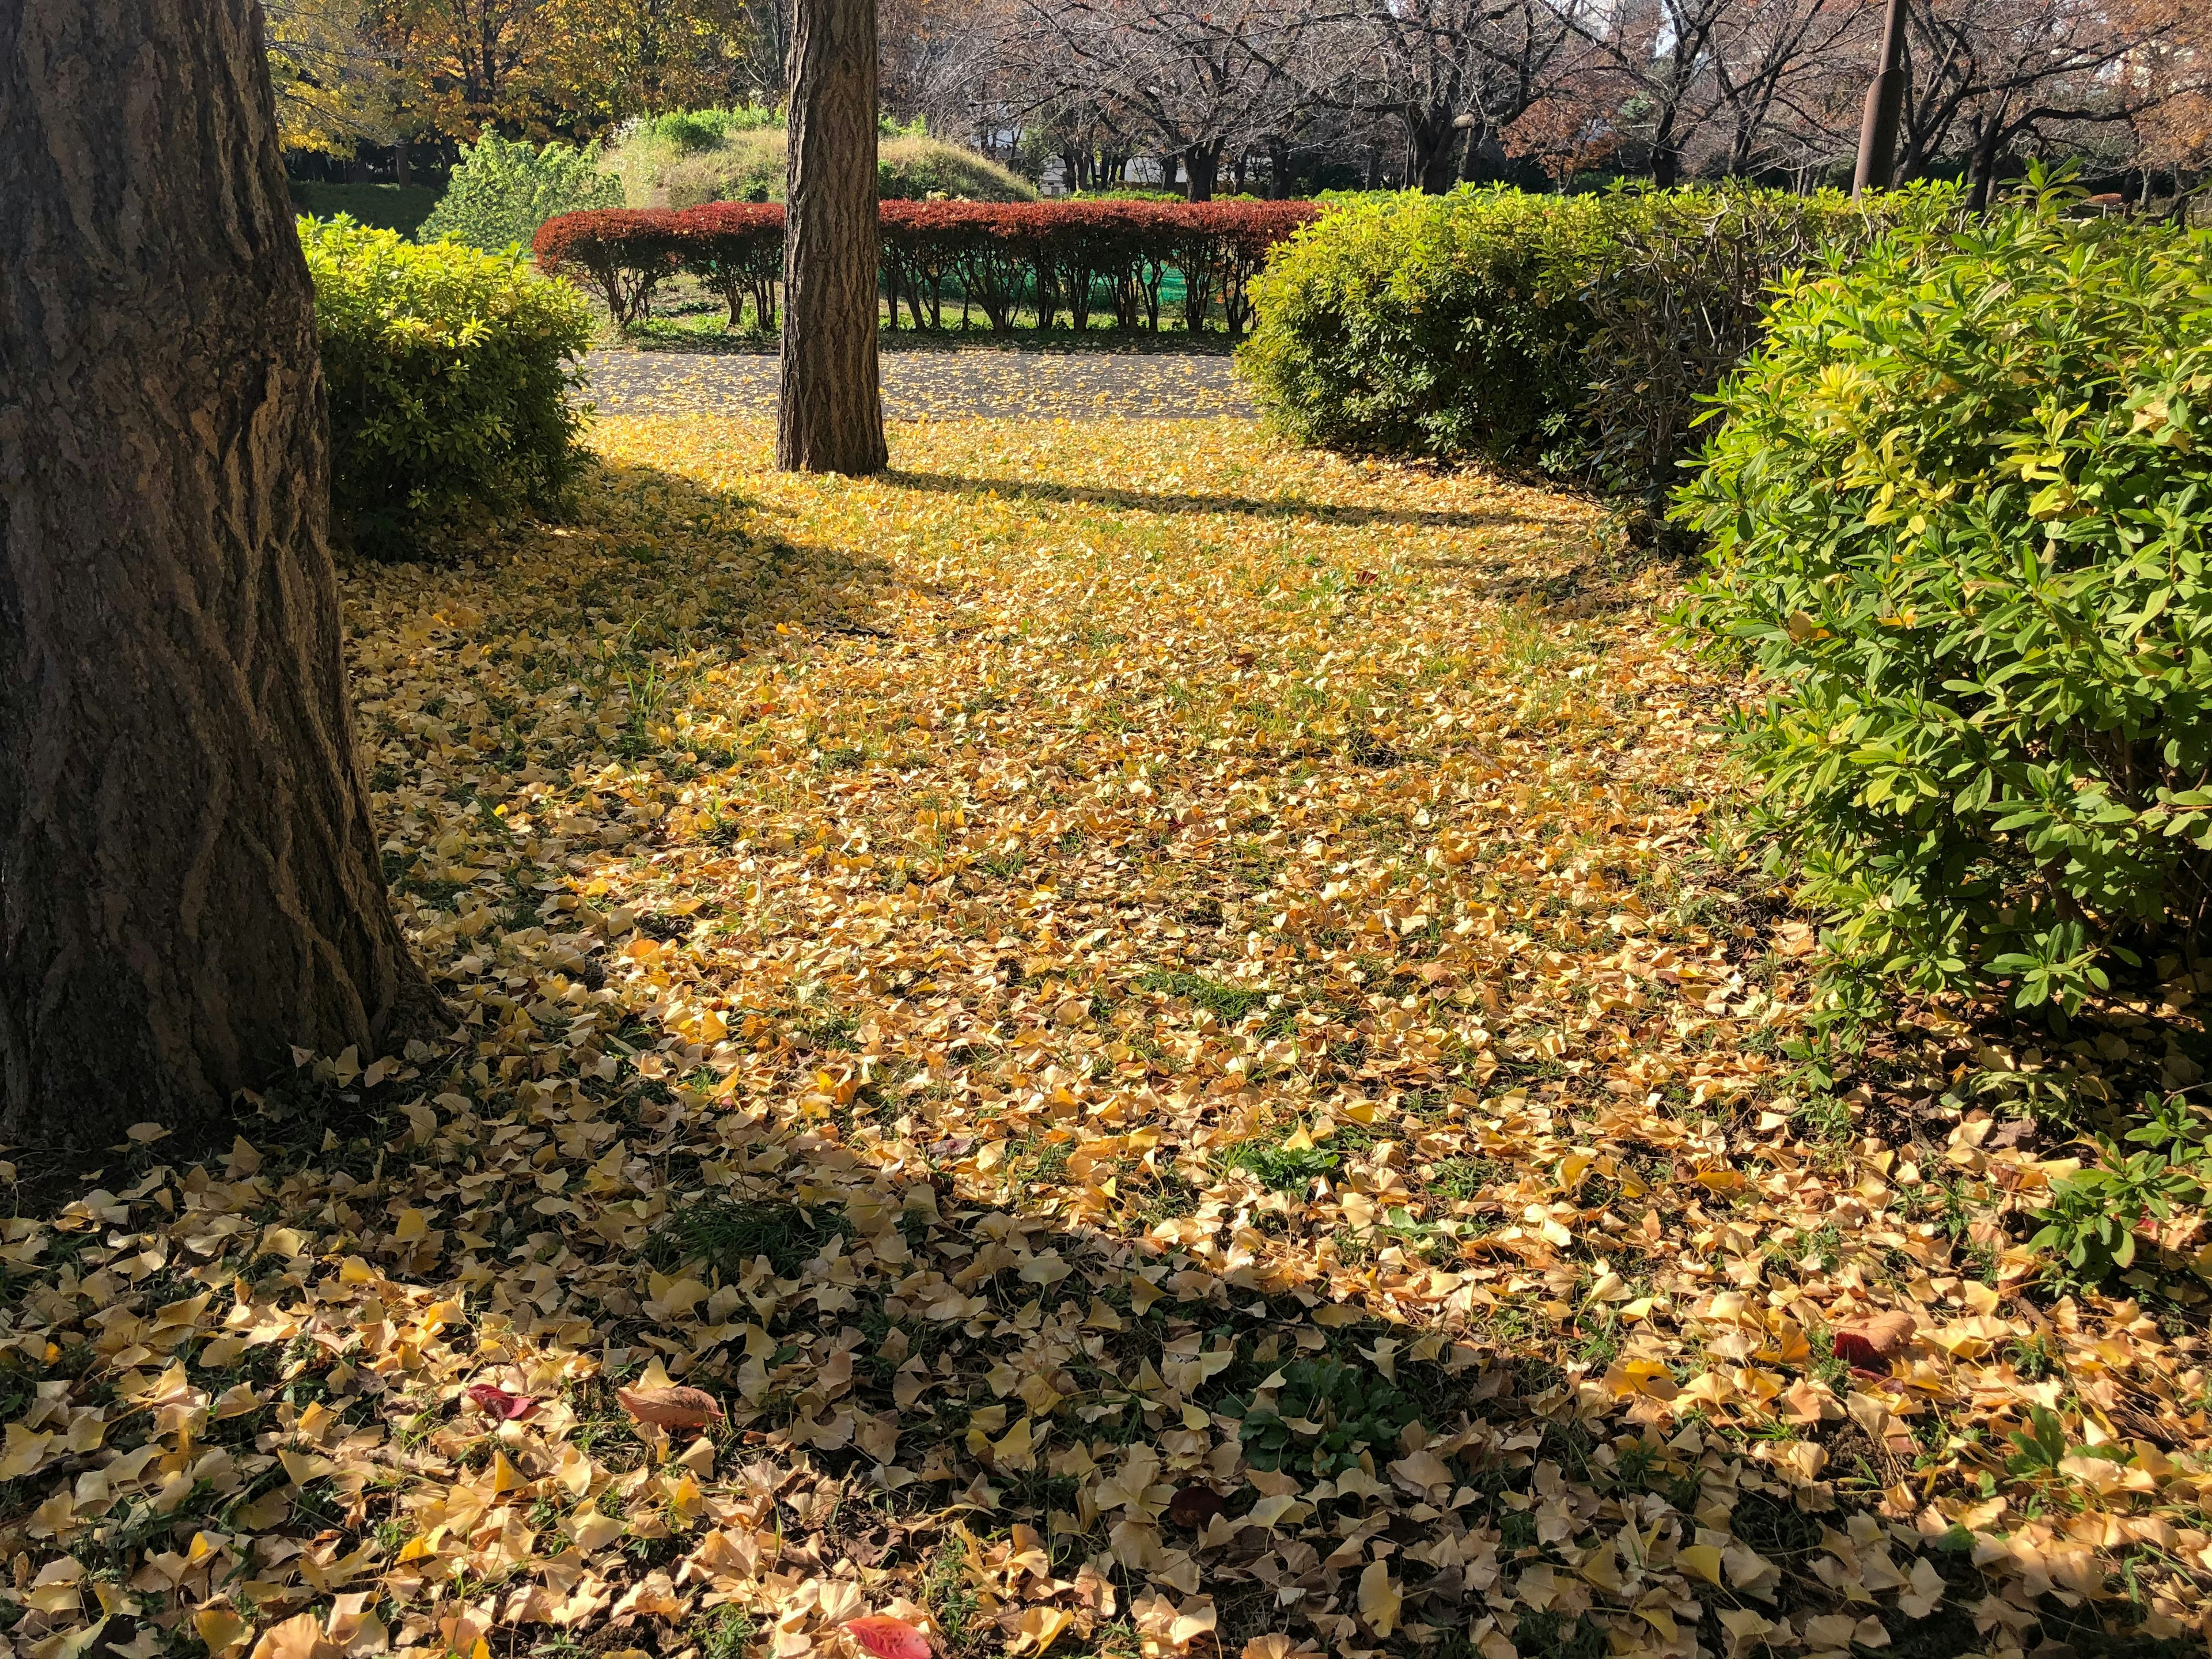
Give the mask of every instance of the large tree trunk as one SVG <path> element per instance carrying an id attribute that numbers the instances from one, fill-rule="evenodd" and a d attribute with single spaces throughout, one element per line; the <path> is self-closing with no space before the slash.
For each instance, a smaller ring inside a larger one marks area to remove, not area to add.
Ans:
<path id="1" fill-rule="evenodd" d="M 390 914 L 355 747 L 342 659 L 339 595 L 327 541 L 327 428 L 309 283 L 284 185 L 258 9 L 251 0 L 149 0 L 94 8 L 76 0 L 0 0 L 0 1140 L 103 1146 L 142 1119 L 178 1125 L 219 1119 L 236 1094 L 290 1069 L 290 1047 L 370 1052 L 436 1003 Z"/>
<path id="2" fill-rule="evenodd" d="M 882 420 L 878 362 L 877 50 L 876 0 L 796 0 L 793 7 L 784 319 L 777 463 L 785 469 L 865 475 L 883 470 L 888 460 Z"/>

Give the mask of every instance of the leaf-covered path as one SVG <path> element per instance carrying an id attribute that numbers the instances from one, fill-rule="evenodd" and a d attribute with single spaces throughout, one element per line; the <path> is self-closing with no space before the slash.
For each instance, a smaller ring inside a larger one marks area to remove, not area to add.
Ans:
<path id="1" fill-rule="evenodd" d="M 902 342 L 893 337 L 880 356 L 884 413 L 892 420 L 993 418 L 1154 420 L 1252 415 L 1254 407 L 1226 352 L 1143 350 L 1094 347 L 1052 349 L 965 341 L 959 344 Z M 777 395 L 778 361 L 771 347 L 744 351 L 597 350 L 586 358 L 582 398 L 605 415 L 633 417 L 696 416 L 773 419 Z"/>
<path id="2" fill-rule="evenodd" d="M 395 889 L 456 1015 L 450 1040 L 311 1060 L 212 1164 L 169 1164 L 153 1129 L 57 1218 L 7 1223 L 0 1336 L 0 1627 L 25 1659 L 75 1659 L 98 1639 L 133 1659 L 830 1653 L 864 1614 L 921 1629 L 942 1653 L 1656 1655 L 2098 1650 L 2106 1618 L 2173 1636 L 2201 1617 L 2203 1376 L 2197 1344 L 2123 1303 L 2020 1299 L 2037 1266 L 2003 1224 L 2051 1176 L 1979 1113 L 1814 1098 L 1794 1062 L 1809 943 L 1729 848 L 1717 717 L 1730 690 L 1667 641 L 1668 577 L 1606 567 L 1586 506 L 1482 477 L 1352 463 L 1278 448 L 1243 420 L 1156 426 L 1139 446 L 1072 423 L 942 422 L 897 428 L 892 475 L 869 482 L 777 477 L 759 425 L 611 420 L 575 524 L 519 531 L 474 563 L 352 571 L 348 597 L 361 715 Z M 634 1423 L 615 1386 L 701 1388 L 726 1413 L 703 1437 Z M 1900 1035 L 1939 1076 L 1960 1036 L 1937 1021 Z"/>

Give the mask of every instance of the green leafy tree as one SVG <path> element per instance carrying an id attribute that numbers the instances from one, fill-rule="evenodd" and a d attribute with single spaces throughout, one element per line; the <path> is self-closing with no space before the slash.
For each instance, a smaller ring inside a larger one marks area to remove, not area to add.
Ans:
<path id="1" fill-rule="evenodd" d="M 473 145 L 466 145 L 446 193 L 417 234 L 423 243 L 448 239 L 491 252 L 530 241 L 544 221 L 565 212 L 623 205 L 621 182 L 599 171 L 597 145 L 579 149 L 553 142 L 539 147 L 487 133 Z"/>

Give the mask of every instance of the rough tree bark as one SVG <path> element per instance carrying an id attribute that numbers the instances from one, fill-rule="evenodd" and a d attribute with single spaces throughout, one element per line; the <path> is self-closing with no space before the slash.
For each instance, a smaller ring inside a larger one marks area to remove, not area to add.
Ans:
<path id="1" fill-rule="evenodd" d="M 1182 152 L 1181 156 L 1186 180 L 1186 198 L 1192 203 L 1211 201 L 1213 198 L 1218 178 L 1220 147 L 1217 144 L 1194 146 Z"/>
<path id="2" fill-rule="evenodd" d="M 327 428 L 309 285 L 285 190 L 258 6 L 251 0 L 0 0 L 0 1140 L 98 1147 L 143 1119 L 179 1126 L 221 1119 L 237 1092 L 289 1069 L 290 1046 L 369 1051 L 437 1006 L 388 908 L 345 692 L 337 579 L 327 543 Z"/>
<path id="3" fill-rule="evenodd" d="M 793 0 L 792 20 L 784 320 L 781 362 L 778 465 L 787 470 L 863 475 L 882 471 L 888 460 L 881 410 L 878 356 L 877 97 L 878 53 L 875 0 Z"/>

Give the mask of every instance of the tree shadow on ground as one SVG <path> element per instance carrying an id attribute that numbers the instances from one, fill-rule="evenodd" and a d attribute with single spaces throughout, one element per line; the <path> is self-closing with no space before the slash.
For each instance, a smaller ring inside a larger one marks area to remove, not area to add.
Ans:
<path id="1" fill-rule="evenodd" d="M 1326 1608 L 1346 1642 L 1364 1556 L 1287 1540 L 1385 1532 L 1400 1545 L 1423 1540 L 1449 1492 L 1449 1527 L 1518 1574 L 1571 1561 L 1536 1511 L 1564 1488 L 1640 1517 L 1652 1536 L 1685 1543 L 1720 1525 L 1784 1571 L 1767 1600 L 1704 1595 L 1697 1626 L 1708 1651 L 1728 1650 L 1719 1608 L 1751 1606 L 1765 1615 L 1873 1614 L 1911 1659 L 1954 1659 L 1983 1648 L 1968 1609 L 2002 1587 L 1958 1550 L 1923 1543 L 1951 1601 L 1937 1619 L 1912 1620 L 1893 1606 L 1850 1601 L 1813 1571 L 1845 1519 L 1832 1490 L 1747 1457 L 1741 1437 L 1691 1431 L 1650 1398 L 1612 1394 L 1600 1327 L 1571 1322 L 1547 1341 L 1524 1304 L 1444 1316 L 1449 1336 L 1425 1343 L 1423 1322 L 1379 1314 L 1316 1279 L 1296 1285 L 1261 1267 L 1221 1277 L 1185 1251 L 1132 1232 L 1024 1215 L 1021 1193 L 966 1188 L 943 1171 L 848 1170 L 848 1189 L 801 1161 L 664 1223 L 645 1250 L 649 1266 L 733 1280 L 763 1254 L 782 1279 L 807 1279 L 807 1258 L 836 1255 L 857 1237 L 845 1206 L 903 1202 L 918 1282 L 942 1240 L 965 1260 L 969 1242 L 1000 1239 L 1068 1276 L 1042 1286 L 1013 1259 L 963 1285 L 957 1313 L 919 1304 L 894 1283 L 868 1283 L 822 1330 L 846 1323 L 863 1340 L 850 1406 L 899 1425 L 899 1462 L 939 1471 L 921 1482 L 891 1486 L 857 1443 L 824 1439 L 787 1395 L 747 1424 L 747 1440 L 782 1458 L 801 1447 L 836 1492 L 815 1553 L 872 1563 L 911 1551 L 950 1504 L 987 1512 L 975 1531 L 988 1540 L 1014 1522 L 1036 1528 L 1066 1560 L 1148 1548 L 1204 1553 L 1203 1589 L 1213 1599 L 1220 1652 L 1285 1627 L 1287 1605 Z M 1271 1518 L 1237 1525 L 1262 1498 L 1248 1470 L 1221 1476 L 1189 1460 L 1154 1477 L 1176 1490 L 1146 1542 L 1100 1519 L 1079 1521 L 1067 1456 L 1137 1443 L 1194 1442 L 1188 1427 L 1201 1420 L 1256 1450 L 1271 1445 L 1260 1419 L 1238 1426 L 1261 1386 L 1312 1387 L 1327 1376 L 1326 1428 L 1306 1420 L 1273 1458 L 1304 1486 L 1334 1474 L 1346 1490 L 1286 1530 Z M 1012 1414 L 980 1417 L 975 1402 L 1008 1394 L 988 1374 L 1046 1321 L 1072 1330 L 1079 1319 L 1091 1340 L 1087 1409 L 1037 1419 L 1043 1439 L 1002 1468 L 994 1449 Z M 1503 1612 L 1499 1623 L 1529 1659 L 1595 1659 L 1636 1616 L 1624 1601 L 1578 1588 L 1543 1612 Z M 1472 1574 L 1408 1553 L 1398 1560 L 1406 1625 L 1461 1630 L 1498 1601 Z M 684 1355 L 638 1320 L 613 1339 L 661 1349 L 672 1373 L 723 1393 L 738 1368 L 737 1354 Z M 1808 1431 L 1838 1462 L 1886 1455 L 1847 1419 Z M 940 1385 L 899 1405 L 896 1358 L 874 1358 L 886 1346 L 927 1363 Z M 1390 1655 L 1438 1652 L 1414 1629 L 1379 1641 Z M 1113 1376 L 1176 1376 L 1174 1395 L 1113 1385 Z M 1425 1477 L 1400 1459 L 1425 1442 L 1448 1460 Z M 2080 1644 L 2081 1654 L 2165 1656 L 2166 1647 Z M 2078 1637 L 2083 1626 L 2049 1597 L 2045 1627 Z M 1200 1347 L 1235 1358 L 1194 1376 L 1188 1357 Z M 1188 1194 L 1165 1182 L 1152 1201 L 1187 1210 Z M 1129 1265 L 1152 1284 L 1146 1300 L 1133 1303 Z M 1563 1369 L 1580 1341 L 1585 1371 Z"/>
<path id="2" fill-rule="evenodd" d="M 678 471 L 627 461 L 600 459 L 586 471 L 566 512 L 556 518 L 517 520 L 441 559 L 398 564 L 350 559 L 343 568 L 349 609 L 402 605 L 442 615 L 460 605 L 516 629 L 549 635 L 586 629 L 601 635 L 619 631 L 627 647 L 649 649 L 678 643 L 740 645 L 783 627 L 815 627 L 831 633 L 879 633 L 877 605 L 892 574 L 888 562 L 855 548 L 792 543 L 770 529 L 758 504 L 735 491 L 715 489 Z"/>
<path id="3" fill-rule="evenodd" d="M 1296 497 L 1256 497 L 1187 493 L 1158 493 L 1100 486 L 1085 486 L 895 469 L 883 475 L 883 482 L 894 488 L 960 495 L 993 495 L 1026 501 L 1077 503 L 1158 514 L 1237 514 L 1279 520 L 1310 520 L 1324 524 L 1349 526 L 1403 525 L 1443 529 L 1478 529 L 1532 522 L 1528 514 L 1510 510 L 1474 513 L 1332 505 Z"/>

